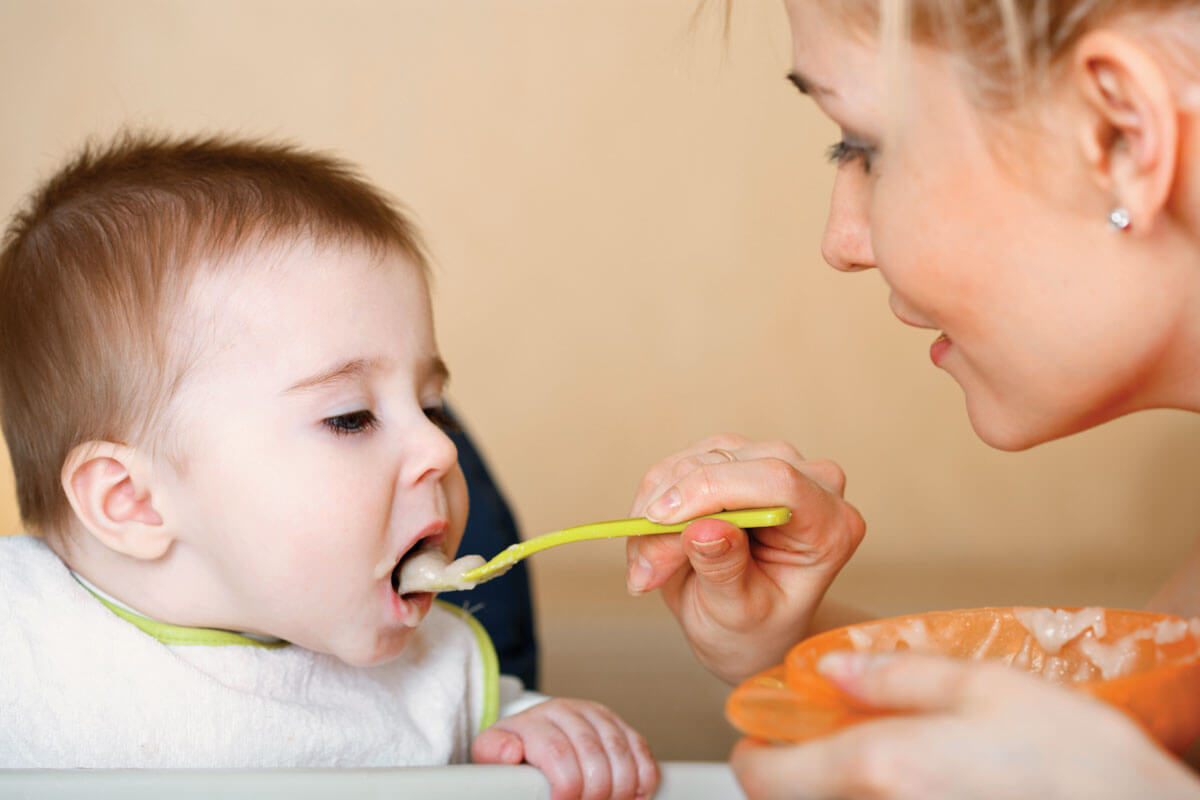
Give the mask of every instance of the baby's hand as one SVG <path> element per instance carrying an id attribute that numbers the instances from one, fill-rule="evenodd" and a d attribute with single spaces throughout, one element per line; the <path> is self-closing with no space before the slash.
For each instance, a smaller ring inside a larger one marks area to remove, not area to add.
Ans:
<path id="1" fill-rule="evenodd" d="M 553 800 L 589 800 L 651 798 L 657 788 L 659 772 L 645 739 L 612 711 L 600 704 L 583 700 L 558 698 L 546 701 L 518 714 L 501 719 L 476 737 L 471 748 L 475 763 L 530 764 L 540 769 L 549 780 Z"/>

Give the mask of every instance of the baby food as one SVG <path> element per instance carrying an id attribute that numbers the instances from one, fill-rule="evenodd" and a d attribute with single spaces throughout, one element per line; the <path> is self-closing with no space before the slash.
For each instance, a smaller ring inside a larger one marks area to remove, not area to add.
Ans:
<path id="1" fill-rule="evenodd" d="M 417 592 L 452 591 L 473 589 L 477 582 L 464 580 L 464 575 L 469 571 L 483 565 L 486 560 L 480 555 L 470 555 L 462 557 L 451 562 L 446 554 L 439 549 L 429 548 L 418 552 L 408 557 L 399 565 L 396 591 L 401 594 Z"/>

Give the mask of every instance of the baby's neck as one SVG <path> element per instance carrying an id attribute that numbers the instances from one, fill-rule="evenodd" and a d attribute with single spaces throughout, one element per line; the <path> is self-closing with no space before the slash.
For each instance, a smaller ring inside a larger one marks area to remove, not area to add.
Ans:
<path id="1" fill-rule="evenodd" d="M 74 570 L 68 567 L 71 574 L 82 586 L 106 604 L 123 610 L 128 613 L 152 622 L 162 622 L 149 615 L 144 613 L 138 609 L 132 607 L 106 592 L 89 581 L 83 576 Z M 240 631 L 233 631 L 237 634 L 265 644 L 272 644 L 283 643 L 282 639 L 274 637 Z"/>
<path id="2" fill-rule="evenodd" d="M 170 551 L 157 559 L 149 560 L 130 557 L 108 547 L 87 532 L 72 531 L 64 535 L 47 535 L 45 540 L 76 578 L 105 601 L 145 619 L 181 627 L 239 631 L 237 609 L 228 593 L 212 589 L 221 585 L 220 580 L 209 579 L 202 559 L 194 558 L 175 543 Z M 260 638 L 264 634 L 246 631 L 245 636 Z"/>

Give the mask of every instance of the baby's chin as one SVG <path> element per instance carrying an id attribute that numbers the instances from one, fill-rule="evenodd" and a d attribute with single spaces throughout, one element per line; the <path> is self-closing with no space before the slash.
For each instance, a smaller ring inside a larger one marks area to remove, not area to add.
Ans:
<path id="1" fill-rule="evenodd" d="M 339 628 L 327 622 L 302 631 L 293 630 L 287 640 L 300 647 L 334 657 L 349 665 L 362 667 L 379 665 L 396 658 L 401 654 L 431 610 L 434 595 L 430 593 L 415 593 L 401 597 L 388 590 L 388 595 L 396 614 L 381 623 L 378 619 L 356 626 L 346 623 Z"/>
<path id="2" fill-rule="evenodd" d="M 364 647 L 361 643 L 347 643 L 343 646 L 336 646 L 322 651 L 337 658 L 350 666 L 365 667 L 381 665 L 398 657 L 408 644 L 416 628 L 405 628 L 398 631 L 390 631 L 384 636 Z"/>
<path id="3" fill-rule="evenodd" d="M 322 636 L 314 630 L 310 636 L 293 632 L 291 638 L 287 639 L 292 645 L 335 658 L 351 666 L 364 667 L 380 665 L 398 657 L 408 645 L 418 628 L 411 626 L 396 626 L 382 631 L 360 631 L 357 636 L 345 629 L 337 638 Z"/>

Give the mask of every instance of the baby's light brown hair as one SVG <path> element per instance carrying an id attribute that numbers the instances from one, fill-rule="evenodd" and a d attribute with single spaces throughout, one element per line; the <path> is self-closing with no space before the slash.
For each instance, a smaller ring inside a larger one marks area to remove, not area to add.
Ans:
<path id="1" fill-rule="evenodd" d="M 153 437 L 166 403 L 187 372 L 187 351 L 172 340 L 186 314 L 181 305 L 199 271 L 249 249 L 306 240 L 322 245 L 367 247 L 377 252 L 398 252 L 424 272 L 428 267 L 415 226 L 395 204 L 341 160 L 284 144 L 221 137 L 179 139 L 126 133 L 107 145 L 89 146 L 37 189 L 10 223 L 0 248 L 0 416 L 15 475 L 21 517 L 29 530 L 48 533 L 61 527 L 70 511 L 59 473 L 73 447 L 94 440 L 132 444 Z"/>

